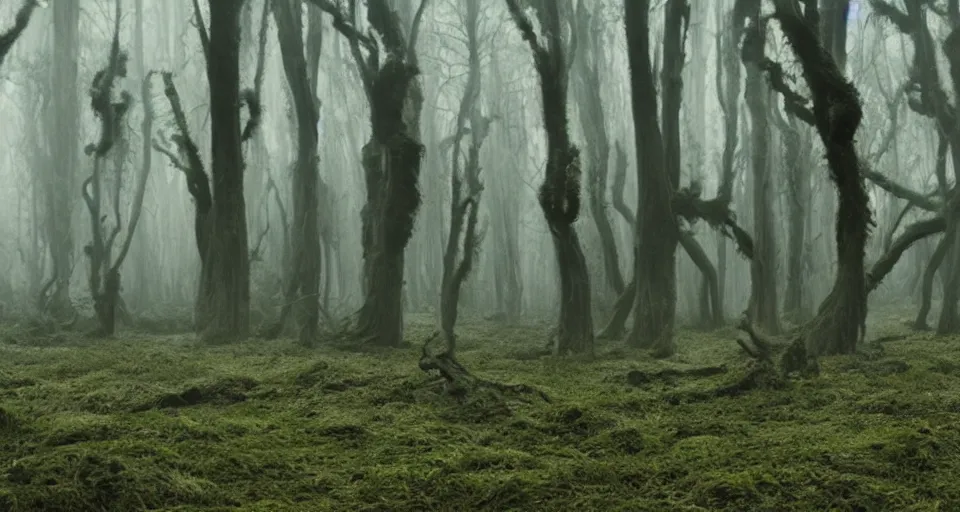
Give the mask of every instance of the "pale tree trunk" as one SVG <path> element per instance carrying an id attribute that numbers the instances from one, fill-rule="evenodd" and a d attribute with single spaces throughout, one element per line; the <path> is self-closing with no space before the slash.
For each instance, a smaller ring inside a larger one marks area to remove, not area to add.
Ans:
<path id="1" fill-rule="evenodd" d="M 743 14 L 733 9 L 724 17 L 723 2 L 716 2 L 717 25 L 722 28 L 716 34 L 717 60 L 717 79 L 716 88 L 724 122 L 724 138 L 719 177 L 718 197 L 728 202 L 732 201 L 735 172 L 735 158 L 740 135 L 739 114 L 739 102 L 741 87 L 741 66 L 738 56 L 739 44 L 744 28 Z M 721 303 L 718 308 L 724 311 L 723 302 L 726 298 L 727 287 L 728 255 L 727 238 L 718 232 L 717 245 L 717 259 L 718 293 Z"/>
<path id="2" fill-rule="evenodd" d="M 603 24 L 584 2 L 580 2 L 577 7 L 575 22 L 579 44 L 574 59 L 573 89 L 577 103 L 582 131 L 586 140 L 587 170 L 587 190 L 591 214 L 600 239 L 600 248 L 603 258 L 603 272 L 609 289 L 617 296 L 621 295 L 626 287 L 620 267 L 618 251 L 612 225 L 608 216 L 606 198 L 608 179 L 608 171 L 611 149 L 601 97 L 600 65 L 606 61 L 603 51 Z"/>
<path id="3" fill-rule="evenodd" d="M 497 313 L 509 322 L 516 322 L 522 314 L 523 285 L 519 245 L 519 169 L 515 158 L 502 158 L 497 160 L 500 165 L 499 171 L 503 177 L 493 180 L 495 184 L 491 192 L 491 215 L 493 224 L 495 247 L 493 258 L 497 307 Z M 501 93 L 501 95 L 490 95 L 490 111 L 503 113 L 507 118 L 501 120 L 501 128 L 498 132 L 498 155 L 526 155 L 527 149 L 524 136 L 513 137 L 517 103 L 516 98 Z M 494 90 L 503 90 L 505 86 L 496 50 L 492 53 L 490 66 Z"/>
<path id="4" fill-rule="evenodd" d="M 53 160 L 47 186 L 51 188 L 47 196 L 47 240 L 51 256 L 53 280 L 47 308 L 55 317 L 63 317 L 71 315 L 74 309 L 70 298 L 70 286 L 74 261 L 74 250 L 72 226 L 74 198 L 76 187 L 75 170 L 78 164 L 79 126 L 78 72 L 79 52 L 79 20 L 80 8 L 78 2 L 54 2 L 52 6 L 53 14 L 53 61 L 51 66 L 53 99 L 46 117 L 50 127 L 47 131 L 51 135 Z"/>
<path id="5" fill-rule="evenodd" d="M 754 256 L 751 262 L 751 294 L 748 318 L 768 334 L 774 335 L 780 333 L 777 289 L 777 256 L 774 212 L 771 199 L 772 169 L 769 162 L 769 142 L 770 137 L 768 101 L 769 90 L 764 81 L 760 67 L 764 57 L 766 31 L 763 22 L 754 22 L 748 30 L 743 45 L 743 59 L 746 71 L 745 97 L 751 120 L 751 162 L 753 178 Z M 754 13 L 754 19 L 760 17 Z"/>
<path id="6" fill-rule="evenodd" d="M 711 50 L 708 22 L 711 4 L 707 2 L 694 2 L 691 6 L 690 33 L 691 63 L 684 69 L 691 84 L 689 91 L 690 108 L 685 111 L 687 154 L 690 158 L 691 181 L 702 181 L 706 170 L 709 166 L 707 159 L 707 86 L 709 54 Z M 699 322 L 702 328 L 718 328 L 724 319 L 723 303 L 719 287 L 719 277 L 716 268 L 696 239 L 690 236 L 691 244 L 685 244 L 684 248 L 701 274 L 700 284 L 690 280 L 691 285 L 698 295 Z M 723 30 L 719 24 L 716 30 Z"/>

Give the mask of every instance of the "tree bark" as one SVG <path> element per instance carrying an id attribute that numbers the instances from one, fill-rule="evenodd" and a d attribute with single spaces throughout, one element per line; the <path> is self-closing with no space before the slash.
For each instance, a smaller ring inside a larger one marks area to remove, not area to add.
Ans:
<path id="1" fill-rule="evenodd" d="M 210 288 L 201 291 L 198 319 L 198 327 L 208 339 L 244 338 L 249 332 L 250 282 L 249 253 L 244 192 L 244 166 L 241 143 L 239 58 L 241 30 L 240 16 L 244 0 L 210 0 L 209 54 L 207 69 L 210 91 L 213 204 L 211 209 L 208 229 L 209 241 L 202 264 L 201 280 L 209 280 Z"/>
<path id="2" fill-rule="evenodd" d="M 806 320 L 809 313 L 805 307 L 804 267 L 807 241 L 806 234 L 807 205 L 812 197 L 808 172 L 809 160 L 803 148 L 803 140 L 795 119 L 791 116 L 790 120 L 781 123 L 781 132 L 784 139 L 784 152 L 787 166 L 788 206 L 789 217 L 788 224 L 787 272 L 783 311 L 785 316 L 795 321 Z"/>
<path id="3" fill-rule="evenodd" d="M 561 19 L 570 19 L 561 15 L 561 9 L 570 5 L 546 2 L 537 9 L 540 24 L 544 31 L 543 44 L 535 33 L 533 27 L 516 0 L 507 0 L 508 7 L 516 25 L 531 48 L 539 77 L 543 121 L 547 136 L 547 161 L 544 180 L 539 191 L 539 202 L 552 235 L 560 278 L 560 301 L 559 322 L 554 351 L 557 355 L 576 353 L 593 355 L 594 343 L 590 282 L 585 258 L 574 224 L 580 212 L 580 182 L 581 172 L 579 150 L 571 143 L 568 130 L 567 95 L 569 72 L 567 49 L 561 35 Z"/>
<path id="4" fill-rule="evenodd" d="M 744 28 L 744 17 L 734 9 L 728 13 L 725 24 L 718 21 L 718 27 L 724 27 L 724 30 L 719 30 L 716 35 L 717 57 L 717 79 L 716 88 L 724 122 L 724 138 L 719 179 L 718 197 L 725 200 L 729 203 L 732 199 L 735 168 L 734 164 L 739 138 L 739 101 L 741 89 L 741 65 L 736 51 L 739 45 Z M 725 311 L 722 301 L 726 299 L 726 292 L 728 257 L 727 240 L 722 233 L 718 233 L 717 248 L 717 268 L 718 294 L 721 300 L 720 309 Z M 723 2 L 717 2 L 717 17 L 723 19 Z"/>
<path id="5" fill-rule="evenodd" d="M 296 230 L 293 234 L 293 277 L 298 325 L 298 337 L 301 344 L 311 346 L 317 338 L 319 323 L 319 294 L 321 259 L 322 255 L 319 237 L 318 172 L 318 133 L 319 109 L 308 73 L 308 64 L 304 55 L 300 0 L 273 0 L 272 7 L 277 27 L 282 59 L 296 114 L 298 150 L 292 184 L 293 210 L 293 224 Z"/>
<path id="6" fill-rule="evenodd" d="M 676 90 L 664 90 L 664 133 L 659 126 L 656 89 L 650 57 L 649 32 L 649 0 L 625 2 L 625 22 L 631 81 L 631 92 L 638 166 L 638 204 L 637 209 L 635 275 L 637 290 L 633 327 L 627 338 L 629 345 L 652 349 L 657 356 L 670 356 L 676 351 L 673 335 L 677 295 L 675 251 L 679 240 L 679 230 L 672 206 L 672 198 L 678 186 L 679 174 L 679 140 L 673 138 L 679 129 L 679 113 L 680 71 L 683 61 L 681 26 L 684 12 L 688 6 L 684 0 L 669 0 L 666 6 L 663 85 Z"/>
<path id="7" fill-rule="evenodd" d="M 74 247 L 72 225 L 74 199 L 72 195 L 76 189 L 75 171 L 77 167 L 80 132 L 78 89 L 79 23 L 80 8 L 78 2 L 54 2 L 52 6 L 53 12 L 53 45 L 52 84 L 51 89 L 54 93 L 47 119 L 51 127 L 46 131 L 51 134 L 53 164 L 47 186 L 51 188 L 47 196 L 47 239 L 50 252 L 54 279 L 51 292 L 47 302 L 49 311 L 56 317 L 63 318 L 70 316 L 74 310 L 70 297 L 70 284 L 73 271 Z"/>
<path id="8" fill-rule="evenodd" d="M 802 64 L 805 79 L 813 95 L 813 120 L 824 145 L 831 176 L 837 188 L 838 205 L 836 230 L 838 270 L 833 288 L 821 305 L 815 318 L 805 327 L 803 339 L 808 357 L 855 352 L 858 342 L 864 336 L 867 310 L 867 290 L 864 263 L 865 248 L 871 222 L 871 211 L 860 168 L 860 161 L 854 145 L 854 137 L 863 116 L 857 89 L 843 75 L 841 65 L 846 58 L 832 56 L 819 40 L 808 20 L 816 14 L 815 5 L 807 3 L 807 21 L 802 18 L 797 5 L 791 0 L 776 0 L 776 16 L 789 44 Z"/>
<path id="9" fill-rule="evenodd" d="M 777 287 L 777 252 L 774 225 L 775 221 L 770 192 L 772 177 L 768 160 L 770 132 L 767 100 L 769 90 L 764 81 L 760 67 L 764 57 L 766 30 L 762 21 L 758 21 L 760 6 L 758 2 L 756 12 L 752 14 L 753 20 L 744 39 L 742 57 L 746 69 L 745 98 L 751 120 L 751 159 L 753 178 L 754 256 L 751 260 L 751 293 L 748 319 L 770 335 L 775 335 L 780 333 Z"/>
<path id="10" fill-rule="evenodd" d="M 611 149 L 601 97 L 601 86 L 599 64 L 607 62 L 603 50 L 603 26 L 584 1 L 577 5 L 575 20 L 578 42 L 574 63 L 575 77 L 574 90 L 577 100 L 580 122 L 586 141 L 587 167 L 587 189 L 591 214 L 600 238 L 604 273 L 608 286 L 618 296 L 624 292 L 625 282 L 620 267 L 618 251 L 612 225 L 608 216 L 606 197 L 608 182 L 608 171 Z"/>

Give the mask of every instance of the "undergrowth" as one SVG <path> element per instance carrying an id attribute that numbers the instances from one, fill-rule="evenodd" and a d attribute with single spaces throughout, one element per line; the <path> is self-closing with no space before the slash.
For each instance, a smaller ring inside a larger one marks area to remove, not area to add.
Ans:
<path id="1" fill-rule="evenodd" d="M 202 346 L 188 336 L 126 336 L 109 342 L 61 336 L 53 341 L 9 328 L 0 338 L 0 511 L 247 510 L 251 511 L 602 510 L 659 511 L 732 510 L 885 510 L 908 511 L 960 510 L 960 340 L 915 335 L 862 355 L 823 359 L 819 378 L 795 380 L 784 390 L 756 391 L 725 399 L 706 392 L 737 380 L 749 362 L 733 341 L 733 332 L 680 332 L 678 357 L 658 362 L 615 345 L 602 345 L 596 361 L 529 356 L 546 338 L 542 329 L 502 327 L 480 323 L 460 328 L 460 361 L 480 378 L 535 386 L 551 398 L 496 404 L 478 400 L 456 401 L 429 384 L 435 380 L 418 369 L 419 348 L 359 353 L 323 347 L 310 351 L 285 341 L 252 341 L 230 346 Z M 413 344 L 427 334 L 425 325 L 408 328 Z M 707 366 L 727 368 L 699 373 L 682 371 Z"/>

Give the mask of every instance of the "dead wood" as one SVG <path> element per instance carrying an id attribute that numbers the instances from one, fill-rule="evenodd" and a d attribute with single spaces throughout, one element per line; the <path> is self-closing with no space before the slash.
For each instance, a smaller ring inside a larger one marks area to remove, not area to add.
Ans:
<path id="1" fill-rule="evenodd" d="M 534 394 L 549 404 L 552 400 L 543 392 L 525 384 L 505 384 L 480 378 L 473 375 L 447 351 L 432 355 L 428 349 L 430 344 L 440 339 L 440 331 L 435 331 L 424 343 L 421 357 L 419 361 L 419 368 L 426 373 L 437 371 L 444 380 L 446 391 L 456 398 L 461 403 L 470 395 L 482 390 L 493 391 L 501 400 L 507 395 L 521 396 Z"/>

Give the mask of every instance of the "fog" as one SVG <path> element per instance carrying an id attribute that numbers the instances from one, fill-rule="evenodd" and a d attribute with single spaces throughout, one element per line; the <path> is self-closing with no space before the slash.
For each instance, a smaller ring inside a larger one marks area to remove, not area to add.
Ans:
<path id="1" fill-rule="evenodd" d="M 740 348 L 752 366 L 736 385 L 754 390 L 758 370 L 783 382 L 818 371 L 822 358 L 860 353 L 891 330 L 934 331 L 942 340 L 959 332 L 960 251 L 956 250 L 956 170 L 960 164 L 958 1 L 842 0 L 636 0 L 367 0 L 168 0 L 31 0 L 0 5 L 2 63 L 0 204 L 0 300 L 13 336 L 65 336 L 106 344 L 134 337 L 155 340 L 185 337 L 198 346 L 294 344 L 304 360 L 334 350 L 417 349 L 405 362 L 467 389 L 500 384 L 474 377 L 457 356 L 487 339 L 522 337 L 534 358 L 603 358 L 613 346 L 631 351 L 617 360 L 683 361 L 689 332 L 713 336 L 730 351 Z M 509 371 L 504 380 L 526 380 Z"/>

